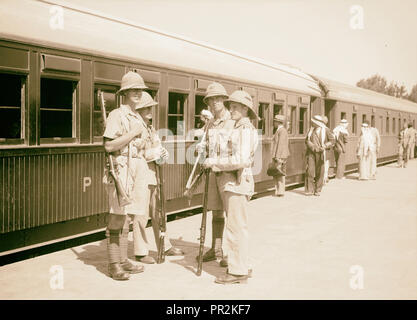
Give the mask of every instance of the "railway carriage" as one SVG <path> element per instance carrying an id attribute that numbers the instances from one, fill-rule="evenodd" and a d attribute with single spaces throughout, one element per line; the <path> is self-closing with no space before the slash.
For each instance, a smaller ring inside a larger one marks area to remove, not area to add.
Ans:
<path id="1" fill-rule="evenodd" d="M 102 142 L 103 125 L 97 98 L 98 90 L 104 92 L 108 112 L 121 102 L 115 94 L 125 71 L 132 70 L 142 75 L 151 93 L 159 103 L 154 119 L 155 128 L 168 128 L 173 134 L 167 136 L 164 143 L 170 154 L 169 164 L 164 165 L 167 214 L 201 206 L 202 185 L 197 191 L 190 206 L 183 196 L 187 179 L 193 164 L 185 162 L 186 154 L 195 143 L 191 133 L 199 122 L 199 114 L 204 106 L 202 100 L 206 88 L 211 81 L 220 81 L 229 93 L 240 88 L 250 93 L 254 99 L 260 119 L 256 124 L 262 140 L 256 158 L 259 169 L 255 177 L 256 191 L 260 192 L 272 186 L 272 180 L 264 172 L 270 159 L 273 116 L 278 113 L 287 115 L 291 139 L 288 184 L 303 182 L 304 164 L 301 156 L 312 110 L 320 113 L 324 104 L 318 83 L 310 76 L 297 69 L 283 65 L 273 64 L 153 29 L 83 8 L 63 4 L 58 11 L 52 1 L 0 1 L 0 86 L 1 90 L 0 101 L 0 254 L 5 255 L 13 252 L 99 231 L 106 226 L 107 199 L 102 180 L 105 157 Z M 62 9 L 63 27 L 51 27 L 51 17 Z"/>
<path id="2" fill-rule="evenodd" d="M 350 135 L 347 147 L 346 168 L 349 171 L 358 169 L 358 161 L 356 157 L 356 149 L 361 130 L 361 125 L 366 119 L 379 130 L 381 141 L 381 146 L 377 161 L 379 164 L 394 161 L 398 156 L 398 136 L 405 122 L 410 123 L 415 127 L 417 119 L 417 104 L 407 100 L 400 99 L 365 89 L 345 84 L 335 81 L 318 77 L 315 78 L 323 89 L 325 98 L 324 109 L 324 114 L 328 117 L 329 121 L 328 126 L 332 129 L 337 126 L 341 119 L 346 119 L 349 123 L 349 129 Z M 333 159 L 333 170 L 335 164 Z"/>
<path id="3" fill-rule="evenodd" d="M 153 117 L 156 129 L 168 129 L 172 134 L 164 134 L 164 144 L 170 153 L 168 163 L 163 167 L 166 179 L 164 189 L 168 214 L 201 206 L 202 186 L 197 190 L 191 204 L 182 196 L 193 164 L 185 161 L 187 155 L 193 154 L 195 142 L 192 133 L 199 125 L 205 90 L 210 82 L 217 81 L 223 84 L 229 94 L 238 89 L 244 89 L 252 95 L 260 120 L 254 124 L 258 129 L 261 140 L 255 159 L 255 192 L 262 192 L 273 187 L 273 180 L 265 174 L 270 159 L 274 114 L 287 115 L 291 154 L 287 167 L 287 185 L 302 183 L 304 179 L 305 136 L 309 128 L 309 120 L 313 114 L 327 114 L 332 129 L 342 117 L 350 122 L 352 134 L 348 146 L 347 170 L 358 168 L 355 153 L 360 124 L 365 118 L 376 123 L 382 137 L 382 147 L 379 162 L 393 160 L 397 153 L 397 136 L 404 120 L 416 123 L 417 104 L 306 74 L 298 69 L 284 65 L 274 64 L 154 29 L 64 2 L 24 0 L 20 1 L 2 0 L 0 5 L 0 184 L 0 256 L 62 240 L 98 232 L 105 229 L 108 209 L 107 196 L 102 181 L 105 158 L 102 135 L 103 123 L 97 96 L 99 91 L 103 92 L 108 112 L 120 105 L 120 98 L 116 94 L 123 74 L 130 70 L 140 73 L 149 88 L 148 92 L 160 103 Z M 62 25 L 52 23 L 57 13 L 62 14 Z"/>

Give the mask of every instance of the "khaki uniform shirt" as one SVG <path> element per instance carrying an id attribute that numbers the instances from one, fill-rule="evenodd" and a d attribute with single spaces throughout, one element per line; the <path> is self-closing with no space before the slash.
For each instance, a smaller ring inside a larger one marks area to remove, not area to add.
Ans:
<path id="1" fill-rule="evenodd" d="M 222 137 L 226 142 L 219 145 L 220 153 L 207 159 L 212 166 L 212 171 L 220 173 L 218 184 L 222 192 L 226 191 L 251 196 L 254 194 L 254 182 L 251 168 L 253 163 L 256 149 L 258 145 L 258 133 L 248 118 L 243 118 L 235 124 L 234 129 L 225 130 Z"/>

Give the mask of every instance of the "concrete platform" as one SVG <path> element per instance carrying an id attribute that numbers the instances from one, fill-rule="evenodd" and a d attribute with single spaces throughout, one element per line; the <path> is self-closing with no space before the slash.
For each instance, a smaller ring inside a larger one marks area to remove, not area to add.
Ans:
<path id="1" fill-rule="evenodd" d="M 201 214 L 168 223 L 168 228 L 173 244 L 183 249 L 187 254 L 183 257 L 167 257 L 167 261 L 160 265 L 146 265 L 144 273 L 133 275 L 129 281 L 117 282 L 107 276 L 107 261 L 104 241 L 95 242 L 1 267 L 0 272 L 0 299 L 417 299 L 417 160 L 412 160 L 406 169 L 397 168 L 395 164 L 378 168 L 377 181 L 357 181 L 357 174 L 352 174 L 344 180 L 332 180 L 324 188 L 321 197 L 305 197 L 301 188 L 286 192 L 284 199 L 269 196 L 250 201 L 250 250 L 254 274 L 247 284 L 225 286 L 214 283 L 214 277 L 226 271 L 215 262 L 204 263 L 202 277 L 195 276 L 199 230 Z M 54 288 L 54 278 L 57 274 L 53 266 L 59 266 L 57 270 L 62 270 L 63 288 Z M 211 214 L 209 214 L 206 243 L 207 249 L 211 240 Z M 146 231 L 152 236 L 150 227 Z M 156 254 L 154 246 L 152 256 Z"/>

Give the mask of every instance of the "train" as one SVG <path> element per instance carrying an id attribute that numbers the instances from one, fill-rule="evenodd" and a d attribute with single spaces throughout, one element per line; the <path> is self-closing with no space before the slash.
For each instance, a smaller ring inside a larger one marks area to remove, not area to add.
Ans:
<path id="1" fill-rule="evenodd" d="M 316 114 L 327 115 L 331 129 L 343 118 L 348 120 L 350 134 L 347 151 L 347 171 L 355 170 L 358 166 L 355 150 L 362 122 L 368 119 L 380 130 L 382 143 L 378 163 L 396 160 L 398 135 L 404 122 L 411 122 L 414 126 L 417 118 L 417 104 L 316 76 L 291 66 L 269 62 L 149 27 L 128 20 L 60 1 L 28 0 L 15 1 L 3 0 L 0 5 L 0 174 L 0 256 L 6 255 L 97 232 L 106 228 L 108 207 L 107 195 L 102 180 L 105 162 L 102 133 L 103 125 L 98 93 L 103 91 L 108 112 L 117 107 L 120 102 L 116 93 L 119 88 L 122 76 L 128 71 L 138 72 L 144 79 L 150 94 L 159 102 L 153 118 L 156 129 L 168 128 L 172 134 L 166 137 L 164 145 L 170 154 L 170 159 L 163 167 L 166 181 L 164 187 L 167 214 L 199 208 L 202 202 L 202 185 L 197 190 L 190 204 L 184 196 L 185 186 L 193 164 L 183 160 L 195 140 L 189 133 L 198 127 L 205 89 L 213 81 L 221 82 L 229 94 L 240 88 L 251 94 L 260 120 L 254 123 L 259 132 L 260 142 L 255 161 L 259 169 L 254 176 L 256 193 L 262 193 L 273 188 L 273 180 L 266 173 L 270 157 L 273 133 L 273 117 L 277 114 L 286 115 L 291 157 L 287 160 L 287 186 L 304 183 L 305 171 L 305 138 L 310 126 L 309 119 Z M 62 14 L 62 25 L 52 23 L 57 14 Z M 330 173 L 335 169 L 333 160 Z"/>

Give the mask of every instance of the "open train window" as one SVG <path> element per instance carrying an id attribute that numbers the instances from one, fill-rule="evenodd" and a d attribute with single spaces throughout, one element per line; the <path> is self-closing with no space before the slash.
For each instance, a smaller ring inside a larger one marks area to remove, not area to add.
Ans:
<path id="1" fill-rule="evenodd" d="M 389 134 L 389 117 L 387 117 L 386 120 L 386 133 Z"/>
<path id="2" fill-rule="evenodd" d="M 40 138 L 53 138 L 52 142 L 46 139 L 40 141 L 44 143 L 62 141 L 64 142 L 75 141 L 75 115 L 76 95 L 77 81 L 45 78 L 41 78 L 41 85 L 40 118 Z"/>
<path id="3" fill-rule="evenodd" d="M 293 134 L 295 133 L 296 121 L 296 106 L 289 106 L 290 112 L 289 111 L 289 116 L 287 120 L 287 126 L 288 132 L 289 134 Z"/>
<path id="4" fill-rule="evenodd" d="M 362 117 L 362 125 L 366 120 L 366 114 L 363 114 Z"/>
<path id="5" fill-rule="evenodd" d="M 307 130 L 307 118 L 306 120 L 307 114 L 307 108 L 305 107 L 300 107 L 299 120 L 299 134 L 305 134 Z"/>
<path id="6" fill-rule="evenodd" d="M 401 118 L 399 118 L 398 121 L 398 132 L 401 132 L 402 128 L 401 123 Z"/>
<path id="7" fill-rule="evenodd" d="M 340 119 L 343 120 L 341 119 L 346 119 L 346 112 L 341 112 L 341 116 Z"/>
<path id="8" fill-rule="evenodd" d="M 259 104 L 258 115 L 259 118 L 258 123 L 258 130 L 262 130 L 262 135 L 265 135 L 266 133 L 267 116 L 268 112 L 269 104 L 267 103 L 261 103 Z"/>
<path id="9" fill-rule="evenodd" d="M 99 93 L 102 91 L 105 102 L 105 107 L 107 116 L 113 110 L 118 107 L 118 102 L 116 97 L 116 93 L 119 87 L 114 86 L 96 85 L 94 91 L 94 99 L 93 122 L 93 131 L 94 141 L 98 140 L 101 141 L 101 138 L 104 132 L 104 123 L 102 115 L 101 107 L 101 103 L 99 99 Z"/>
<path id="10" fill-rule="evenodd" d="M 392 132 L 395 133 L 396 131 L 396 120 L 394 117 L 392 120 Z"/>
<path id="11" fill-rule="evenodd" d="M 374 127 L 375 127 L 375 117 L 373 114 L 371 117 L 371 126 Z"/>
<path id="12" fill-rule="evenodd" d="M 194 128 L 199 129 L 203 127 L 204 125 L 204 123 L 201 118 L 201 113 L 203 109 L 209 109 L 203 101 L 204 96 L 200 95 L 195 95 L 195 104 L 194 123 Z"/>
<path id="13" fill-rule="evenodd" d="M 357 115 L 356 113 L 352 113 L 352 134 L 357 134 Z"/>
<path id="14" fill-rule="evenodd" d="M 0 143 L 22 143 L 24 137 L 22 112 L 24 112 L 25 96 L 25 85 L 26 77 L 18 75 L 6 74 L 0 74 Z"/>
<path id="15" fill-rule="evenodd" d="M 174 136 L 184 136 L 186 130 L 185 126 L 184 111 L 187 107 L 188 95 L 180 93 L 173 92 L 169 92 L 169 96 L 168 119 L 168 128 Z"/>
<path id="16" fill-rule="evenodd" d="M 280 114 L 278 115 L 282 115 L 284 114 L 283 105 L 284 104 L 274 104 L 273 114 L 274 116 Z"/>

